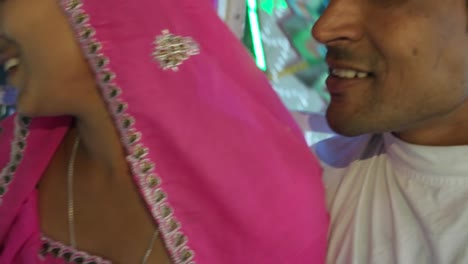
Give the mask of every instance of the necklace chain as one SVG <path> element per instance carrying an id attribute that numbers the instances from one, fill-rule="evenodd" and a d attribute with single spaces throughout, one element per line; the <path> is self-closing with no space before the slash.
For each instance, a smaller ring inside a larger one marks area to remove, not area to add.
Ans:
<path id="1" fill-rule="evenodd" d="M 74 178 L 75 164 L 77 152 L 80 142 L 80 138 L 76 137 L 70 157 L 68 165 L 67 174 L 67 202 L 68 224 L 69 242 L 71 246 L 76 249 L 77 247 L 75 231 L 75 220 L 74 191 Z M 141 262 L 142 264 L 146 264 L 151 254 L 154 247 L 155 242 L 159 233 L 157 228 L 153 233 L 150 243 L 147 250 L 146 250 Z"/>
<path id="2" fill-rule="evenodd" d="M 74 216 L 74 211 L 75 213 L 74 206 L 74 170 L 77 152 L 80 141 L 79 137 L 77 137 L 74 142 L 74 143 L 68 166 L 67 181 L 68 193 L 67 191 L 68 199 L 67 203 L 68 205 L 67 212 L 68 210 L 68 225 L 70 245 L 74 248 L 76 248 L 76 244 Z"/>

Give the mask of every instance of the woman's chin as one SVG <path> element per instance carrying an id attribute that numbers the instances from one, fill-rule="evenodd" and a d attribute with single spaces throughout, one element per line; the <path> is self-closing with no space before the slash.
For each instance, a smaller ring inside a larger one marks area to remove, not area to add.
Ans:
<path id="1" fill-rule="evenodd" d="M 31 103 L 33 102 L 26 102 L 22 100 L 18 100 L 16 107 L 16 112 L 21 115 L 33 118 L 37 117 L 41 117 L 58 116 L 59 114 L 54 111 L 55 110 L 49 108 L 51 108 L 51 106 L 47 106 Z"/>

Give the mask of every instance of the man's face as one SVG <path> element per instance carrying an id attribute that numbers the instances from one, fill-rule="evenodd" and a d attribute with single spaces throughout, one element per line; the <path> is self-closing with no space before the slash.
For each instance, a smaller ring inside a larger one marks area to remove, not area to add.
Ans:
<path id="1" fill-rule="evenodd" d="M 328 8 L 314 27 L 313 32 L 314 38 L 328 46 L 327 60 L 331 73 L 327 83 L 332 99 L 326 116 L 332 129 L 343 135 L 352 136 L 368 133 L 393 131 L 399 132 L 427 125 L 450 116 L 468 102 L 468 42 L 466 4 L 466 0 L 331 0 Z"/>

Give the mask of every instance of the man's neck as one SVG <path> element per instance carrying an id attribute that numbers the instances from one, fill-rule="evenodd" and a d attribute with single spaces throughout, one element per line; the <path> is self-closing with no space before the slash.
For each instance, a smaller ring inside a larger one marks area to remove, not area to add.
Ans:
<path id="1" fill-rule="evenodd" d="M 424 123 L 425 124 L 420 124 L 412 128 L 399 132 L 394 132 L 395 135 L 406 142 L 419 145 L 438 146 L 447 146 L 468 145 L 468 101 L 466 101 L 450 113 L 446 115 L 431 119 L 432 120 Z"/>

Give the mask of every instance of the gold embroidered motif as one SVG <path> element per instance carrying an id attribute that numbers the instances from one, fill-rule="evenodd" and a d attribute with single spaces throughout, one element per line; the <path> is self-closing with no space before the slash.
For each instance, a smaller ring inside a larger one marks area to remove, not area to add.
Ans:
<path id="1" fill-rule="evenodd" d="M 192 56 L 196 55 L 200 53 L 199 45 L 190 37 L 185 37 L 177 36 L 172 34 L 167 30 L 163 30 L 162 35 L 157 37 L 154 43 L 156 47 L 152 55 L 164 70 L 170 69 L 174 71 L 178 71 L 180 65 L 186 60 Z"/>

